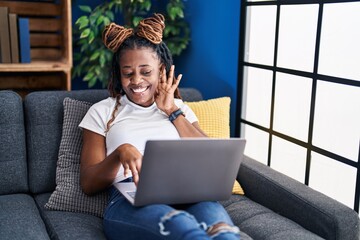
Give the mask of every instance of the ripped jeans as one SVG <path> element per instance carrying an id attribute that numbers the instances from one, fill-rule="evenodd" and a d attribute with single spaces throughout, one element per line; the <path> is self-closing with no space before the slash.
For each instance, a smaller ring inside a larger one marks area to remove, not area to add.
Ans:
<path id="1" fill-rule="evenodd" d="M 228 214 L 221 204 L 217 202 L 202 202 L 194 204 L 181 205 L 173 206 L 161 204 L 155 204 L 142 207 L 135 207 L 130 204 L 122 194 L 113 187 L 110 188 L 110 199 L 104 215 L 104 229 L 107 239 L 144 239 L 148 240 L 157 239 L 194 239 L 198 240 L 205 239 L 240 239 L 238 227 L 234 226 Z M 225 223 L 229 228 L 218 231 L 210 237 L 207 233 L 208 230 L 217 223 Z"/>

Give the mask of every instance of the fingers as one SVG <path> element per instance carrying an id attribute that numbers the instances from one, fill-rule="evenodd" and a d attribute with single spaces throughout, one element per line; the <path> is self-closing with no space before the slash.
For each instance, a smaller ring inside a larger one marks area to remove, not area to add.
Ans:
<path id="1" fill-rule="evenodd" d="M 174 73 L 175 67 L 173 64 L 170 68 L 169 75 L 167 80 L 167 84 L 171 86 L 172 86 L 174 77 Z"/>
<path id="2" fill-rule="evenodd" d="M 118 153 L 119 160 L 124 170 L 124 177 L 127 178 L 129 174 L 130 171 L 131 173 L 136 184 L 138 184 L 137 183 L 139 179 L 139 173 L 141 169 L 142 161 L 142 155 L 133 145 L 129 144 L 122 144 L 116 149 L 116 153 Z"/>
<path id="3" fill-rule="evenodd" d="M 179 75 L 175 81 L 173 85 L 173 88 L 176 89 L 178 87 L 183 75 L 181 74 L 179 74 Z"/>
<path id="4" fill-rule="evenodd" d="M 135 184 L 136 186 L 139 180 L 139 173 L 135 166 L 133 165 L 132 164 L 131 169 L 133 180 Z"/>
<path id="5" fill-rule="evenodd" d="M 124 177 L 126 178 L 129 172 L 129 165 L 125 163 L 123 163 L 124 173 Z"/>
<path id="6" fill-rule="evenodd" d="M 160 84 L 158 85 L 158 89 L 164 88 L 167 90 L 171 88 L 173 88 L 174 85 L 176 85 L 175 90 L 177 86 L 178 87 L 180 81 L 182 77 L 182 74 L 179 74 L 177 78 L 174 77 L 175 69 L 175 65 L 172 65 L 170 68 L 169 74 L 167 77 L 166 73 L 166 69 L 164 68 L 161 70 L 162 72 L 160 76 Z"/>
<path id="7" fill-rule="evenodd" d="M 133 161 L 130 167 L 135 185 L 137 185 L 139 180 L 139 176 L 141 169 L 141 158 L 138 158 L 134 163 Z"/>
<path id="8" fill-rule="evenodd" d="M 166 86 L 167 82 L 166 70 L 167 69 L 163 68 L 160 75 L 160 84 L 164 85 L 165 84 Z"/>
<path id="9" fill-rule="evenodd" d="M 143 158 L 139 157 L 134 160 L 128 163 L 123 163 L 124 173 L 124 177 L 126 178 L 131 170 L 131 172 L 132 175 L 134 183 L 137 185 L 137 184 L 139 180 L 139 174 L 141 170 L 141 167 L 142 159 Z"/>

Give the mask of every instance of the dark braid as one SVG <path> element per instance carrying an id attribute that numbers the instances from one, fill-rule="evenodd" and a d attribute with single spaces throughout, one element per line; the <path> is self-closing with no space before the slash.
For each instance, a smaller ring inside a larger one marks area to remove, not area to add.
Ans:
<path id="1" fill-rule="evenodd" d="M 105 133 L 107 133 L 109 131 L 111 123 L 113 123 L 113 120 L 114 122 L 116 116 L 115 115 L 117 111 L 120 106 L 120 101 L 121 95 L 117 95 L 119 96 L 116 96 L 116 104 L 114 109 L 112 113 L 112 117 L 107 123 Z"/>

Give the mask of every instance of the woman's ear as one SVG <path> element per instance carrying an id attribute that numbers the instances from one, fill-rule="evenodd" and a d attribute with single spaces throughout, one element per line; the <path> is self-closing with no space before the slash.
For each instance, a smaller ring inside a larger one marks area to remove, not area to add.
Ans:
<path id="1" fill-rule="evenodd" d="M 159 70 L 159 78 L 161 78 L 163 74 L 165 67 L 166 66 L 162 63 L 160 63 Z"/>
<path id="2" fill-rule="evenodd" d="M 159 71 L 161 75 L 163 71 L 165 67 L 166 66 L 162 63 L 160 63 L 159 70 Z"/>

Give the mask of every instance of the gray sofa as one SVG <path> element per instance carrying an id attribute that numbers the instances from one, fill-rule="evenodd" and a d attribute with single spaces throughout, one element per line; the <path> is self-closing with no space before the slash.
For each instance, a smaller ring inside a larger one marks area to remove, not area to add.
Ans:
<path id="1" fill-rule="evenodd" d="M 63 114 L 63 98 L 68 97 L 90 102 L 96 102 L 108 96 L 106 90 L 83 90 L 70 92 L 62 91 L 35 92 L 30 94 L 23 100 L 13 91 L 0 91 L 0 239 L 106 239 L 102 230 L 102 219 L 89 214 L 61 211 L 54 211 L 46 210 L 44 206 L 55 188 L 56 166 L 62 130 Z M 234 195 L 227 201 L 222 202 L 235 223 L 241 230 L 245 239 L 292 239 L 325 239 L 352 240 L 359 239 L 359 217 L 356 212 L 340 203 L 296 181 L 291 179 L 246 156 L 239 170 L 238 179 L 245 192 L 245 196 Z M 184 100 L 193 101 L 201 100 L 201 94 L 193 89 L 181 89 Z"/>

